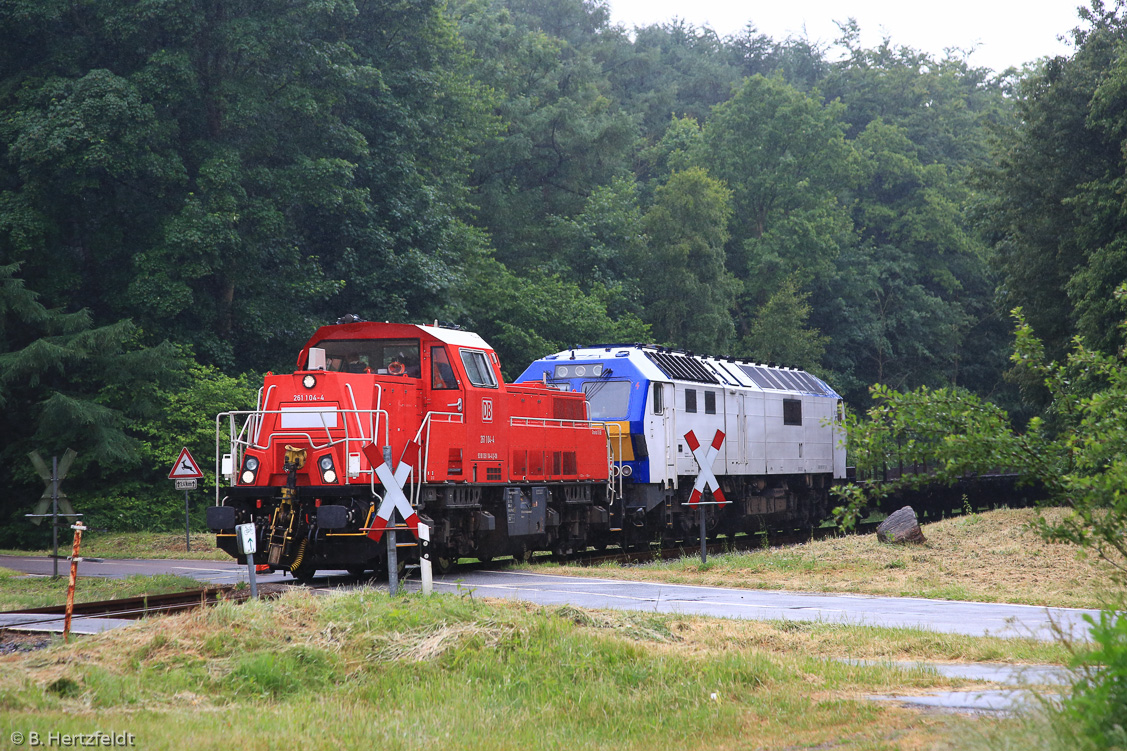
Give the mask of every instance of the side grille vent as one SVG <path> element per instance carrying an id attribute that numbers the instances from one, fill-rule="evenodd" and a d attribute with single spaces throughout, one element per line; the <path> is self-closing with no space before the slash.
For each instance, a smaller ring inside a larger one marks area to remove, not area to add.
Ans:
<path id="1" fill-rule="evenodd" d="M 553 418 L 565 420 L 586 420 L 585 407 L 585 402 L 577 398 L 567 398 L 553 397 Z"/>

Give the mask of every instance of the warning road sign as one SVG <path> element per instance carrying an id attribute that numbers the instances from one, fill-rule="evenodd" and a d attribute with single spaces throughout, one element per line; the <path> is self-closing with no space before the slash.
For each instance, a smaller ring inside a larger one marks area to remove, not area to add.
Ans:
<path id="1" fill-rule="evenodd" d="M 381 539 L 386 528 L 393 524 L 393 511 L 398 510 L 406 525 L 417 538 L 419 522 L 415 509 L 411 505 L 404 492 L 403 487 L 418 460 L 420 445 L 411 440 L 405 449 L 398 465 L 394 472 L 386 461 L 376 466 L 375 461 L 379 457 L 378 448 L 374 443 L 366 445 L 362 450 L 372 463 L 378 477 L 385 487 L 384 498 L 368 531 L 368 536 L 377 542 Z"/>
<path id="2" fill-rule="evenodd" d="M 169 479 L 179 480 L 182 479 L 200 479 L 204 477 L 198 465 L 190 453 L 187 447 L 184 447 L 168 475 Z"/>
<path id="3" fill-rule="evenodd" d="M 726 434 L 717 429 L 713 441 L 706 449 L 701 446 L 693 431 L 690 430 L 684 437 L 699 466 L 699 472 L 688 502 L 690 506 L 696 506 L 701 503 L 706 503 L 701 500 L 704 492 L 711 486 L 713 492 L 714 502 L 720 505 L 725 505 L 727 501 L 714 474 L 713 465 Z"/>

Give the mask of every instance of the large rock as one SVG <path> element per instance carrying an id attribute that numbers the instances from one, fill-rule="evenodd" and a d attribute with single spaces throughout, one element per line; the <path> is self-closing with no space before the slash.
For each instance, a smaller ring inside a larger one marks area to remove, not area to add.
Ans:
<path id="1" fill-rule="evenodd" d="M 923 534 L 914 511 L 911 506 L 905 506 L 889 516 L 878 526 L 877 531 L 878 541 L 894 544 L 913 543 L 925 543 L 926 539 Z"/>

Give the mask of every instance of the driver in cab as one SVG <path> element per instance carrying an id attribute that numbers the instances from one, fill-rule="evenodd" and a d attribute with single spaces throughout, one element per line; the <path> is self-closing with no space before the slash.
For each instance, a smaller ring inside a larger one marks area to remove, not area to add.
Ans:
<path id="1" fill-rule="evenodd" d="M 392 375 L 405 375 L 409 377 L 416 378 L 421 377 L 421 370 L 418 355 L 412 352 L 401 352 L 388 364 L 387 372 Z"/>

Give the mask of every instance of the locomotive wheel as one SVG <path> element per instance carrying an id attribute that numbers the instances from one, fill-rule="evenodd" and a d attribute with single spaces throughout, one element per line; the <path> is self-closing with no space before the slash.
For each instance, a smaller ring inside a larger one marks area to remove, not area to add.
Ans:
<path id="1" fill-rule="evenodd" d="M 389 571 L 387 556 L 374 560 L 375 566 L 372 573 L 372 578 L 386 581 L 389 577 Z M 407 561 L 402 557 L 397 558 L 397 578 L 401 583 L 406 572 Z"/>
<path id="2" fill-rule="evenodd" d="M 454 557 L 440 556 L 434 556 L 432 561 L 433 571 L 439 574 L 446 574 L 451 570 L 455 561 Z"/>
<path id="3" fill-rule="evenodd" d="M 291 572 L 294 579 L 302 584 L 307 584 L 311 582 L 317 571 L 313 564 L 304 561 L 297 569 Z"/>

